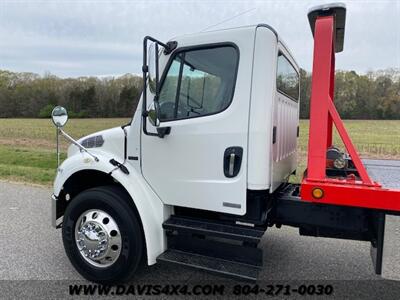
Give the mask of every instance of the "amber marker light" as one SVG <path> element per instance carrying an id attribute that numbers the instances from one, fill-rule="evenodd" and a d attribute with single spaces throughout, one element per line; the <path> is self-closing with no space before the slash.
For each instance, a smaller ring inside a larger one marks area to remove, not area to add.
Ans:
<path id="1" fill-rule="evenodd" d="M 319 199 L 323 198 L 324 194 L 323 190 L 320 188 L 314 188 L 312 191 L 312 195 L 315 199 Z"/>

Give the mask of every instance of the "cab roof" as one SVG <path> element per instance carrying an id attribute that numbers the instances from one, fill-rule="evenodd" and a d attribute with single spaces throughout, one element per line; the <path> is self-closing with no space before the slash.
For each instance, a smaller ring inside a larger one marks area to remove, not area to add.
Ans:
<path id="1" fill-rule="evenodd" d="M 292 58 L 297 68 L 300 68 L 297 63 L 292 53 L 284 41 L 278 34 L 276 30 L 271 26 L 267 24 L 263 23 L 248 25 L 233 27 L 229 28 L 225 28 L 213 30 L 209 30 L 198 32 L 187 34 L 180 36 L 175 37 L 171 40 L 179 39 L 184 37 L 197 35 L 198 34 L 203 34 L 211 32 L 218 32 L 231 31 L 239 29 L 244 29 L 255 30 L 260 27 L 266 28 L 270 30 L 276 37 L 278 42 L 282 45 Z"/>

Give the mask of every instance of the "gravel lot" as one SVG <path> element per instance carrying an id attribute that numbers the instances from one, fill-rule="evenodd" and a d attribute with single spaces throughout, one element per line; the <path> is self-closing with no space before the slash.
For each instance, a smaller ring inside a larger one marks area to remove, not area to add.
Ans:
<path id="1" fill-rule="evenodd" d="M 7 292 L 2 295 L 15 296 L 15 292 L 41 296 L 49 292 L 47 287 L 53 286 L 62 295 L 68 292 L 68 285 L 72 282 L 85 283 L 78 273 L 73 269 L 64 252 L 61 239 L 61 231 L 53 229 L 50 224 L 50 189 L 19 184 L 0 182 L 0 289 Z M 268 230 L 262 241 L 264 252 L 264 269 L 260 276 L 259 285 L 276 284 L 288 284 L 295 286 L 303 283 L 312 284 L 332 284 L 334 288 L 334 295 L 343 298 L 377 297 L 384 298 L 397 298 L 400 293 L 400 283 L 384 280 L 374 275 L 367 243 L 342 240 L 300 237 L 296 229 L 288 227 L 279 228 Z M 213 284 L 218 282 L 230 285 L 243 283 L 202 272 L 174 265 L 160 264 L 150 267 L 146 267 L 139 271 L 132 284 L 155 282 L 166 284 L 172 282 L 193 284 L 204 283 Z M 32 287 L 26 292 L 24 287 Z"/>

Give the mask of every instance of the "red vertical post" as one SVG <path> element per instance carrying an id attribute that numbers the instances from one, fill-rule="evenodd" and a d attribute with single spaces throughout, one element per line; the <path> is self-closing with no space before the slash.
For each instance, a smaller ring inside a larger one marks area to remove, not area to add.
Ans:
<path id="1" fill-rule="evenodd" d="M 332 55 L 331 66 L 330 85 L 330 92 L 329 90 L 330 99 L 334 100 L 335 79 L 335 55 Z M 327 142 L 327 148 L 331 147 L 333 143 L 333 121 L 331 116 L 329 113 L 328 118 L 328 123 Z M 333 48 L 333 53 L 335 53 L 335 47 L 334 49 L 335 42 L 334 40 L 332 44 Z"/>
<path id="2" fill-rule="evenodd" d="M 343 5 L 325 7 L 310 11 L 309 16 L 310 25 L 314 36 L 313 73 L 311 86 L 309 142 L 308 147 L 308 170 L 302 181 L 300 192 L 301 199 L 318 203 L 342 205 L 400 211 L 400 190 L 393 190 L 386 188 L 371 180 L 355 147 L 352 142 L 334 105 L 335 65 L 335 53 L 342 51 L 343 46 L 345 15 L 345 9 Z M 332 136 L 333 126 L 334 124 L 358 173 L 347 176 L 326 176 L 326 149 L 332 145 Z M 317 188 L 323 190 L 323 198 L 317 198 L 313 192 Z"/>
<path id="3" fill-rule="evenodd" d="M 325 179 L 326 157 L 327 143 L 320 140 L 329 142 L 329 134 L 332 139 L 332 120 L 329 113 L 327 98 L 333 92 L 334 60 L 334 44 L 334 16 L 324 16 L 317 18 L 315 22 L 314 41 L 313 67 L 310 106 L 310 122 L 308 152 L 308 171 L 307 178 L 311 180 L 321 180 Z"/>

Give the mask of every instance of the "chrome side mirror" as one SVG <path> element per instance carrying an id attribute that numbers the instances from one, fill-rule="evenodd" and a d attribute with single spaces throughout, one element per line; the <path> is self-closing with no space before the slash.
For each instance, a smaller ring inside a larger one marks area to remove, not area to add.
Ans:
<path id="1" fill-rule="evenodd" d="M 57 128 L 61 128 L 64 127 L 68 120 L 68 115 L 67 111 L 64 107 L 58 106 L 56 106 L 53 110 L 51 114 L 52 120 L 54 124 Z"/>
<path id="2" fill-rule="evenodd" d="M 158 101 L 153 101 L 153 102 L 150 106 L 148 111 L 147 112 L 148 118 L 151 124 L 156 127 L 159 127 L 160 123 L 159 117 L 160 113 L 160 107 Z"/>
<path id="3" fill-rule="evenodd" d="M 57 128 L 56 132 L 57 136 L 57 168 L 59 172 L 61 170 L 59 169 L 60 163 L 60 143 L 59 138 L 60 134 L 62 135 L 73 144 L 79 148 L 80 150 L 85 152 L 89 155 L 97 162 L 99 161 L 98 157 L 89 152 L 87 149 L 74 139 L 65 132 L 63 131 L 62 127 L 64 127 L 68 120 L 68 116 L 67 111 L 64 107 L 58 106 L 56 106 L 53 110 L 51 115 L 53 123 Z"/>

